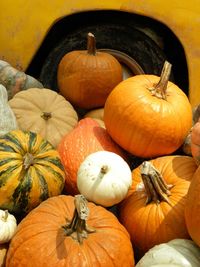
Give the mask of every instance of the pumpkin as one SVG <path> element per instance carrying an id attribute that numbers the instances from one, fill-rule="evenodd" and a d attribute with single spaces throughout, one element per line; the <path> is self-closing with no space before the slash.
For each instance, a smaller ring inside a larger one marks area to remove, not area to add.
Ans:
<path id="1" fill-rule="evenodd" d="M 17 228 L 17 221 L 14 215 L 10 214 L 7 210 L 0 210 L 0 244 L 6 243 L 10 241 L 15 233 L 15 232 Z"/>
<path id="2" fill-rule="evenodd" d="M 185 207 L 185 218 L 188 231 L 191 237 L 198 246 L 200 246 L 200 230 L 199 226 L 200 222 L 199 214 L 200 210 L 200 184 L 200 168 L 198 167 L 194 175 L 188 191 L 187 199 Z"/>
<path id="3" fill-rule="evenodd" d="M 191 132 L 191 152 L 192 156 L 195 160 L 196 163 L 199 167 L 200 163 L 200 122 L 198 122 L 192 127 Z"/>
<path id="4" fill-rule="evenodd" d="M 9 244 L 10 243 L 3 243 L 5 244 L 0 244 L 0 267 L 5 267 L 6 256 Z"/>
<path id="5" fill-rule="evenodd" d="M 86 113 L 84 116 L 84 118 L 90 117 L 91 118 L 95 119 L 99 124 L 101 126 L 105 128 L 104 119 L 103 120 L 104 114 L 104 108 L 97 108 L 99 109 L 94 109 L 87 112 Z"/>
<path id="6" fill-rule="evenodd" d="M 58 151 L 60 155 L 62 163 L 64 167 L 66 175 L 65 178 L 65 188 L 66 192 L 73 195 L 79 193 L 77 186 L 77 172 L 80 165 L 86 157 L 90 154 L 95 152 L 104 150 L 116 153 L 126 159 L 126 155 L 123 151 L 110 137 L 105 129 L 99 126 L 99 125 L 94 119 L 90 118 L 84 118 L 78 122 L 77 126 L 68 134 L 64 136 L 58 146 Z"/>
<path id="7" fill-rule="evenodd" d="M 161 75 L 161 77 L 154 75 L 147 74 L 134 76 L 123 81 L 115 87 L 107 98 L 104 108 L 104 122 L 108 132 L 115 142 L 119 144 L 123 148 L 130 153 L 138 157 L 145 158 L 151 158 L 170 154 L 176 151 L 182 144 L 192 125 L 192 107 L 185 93 L 173 83 L 169 81 L 169 77 L 171 69 L 171 65 L 169 62 L 165 62 Z"/>
<path id="8" fill-rule="evenodd" d="M 136 265 L 136 267 L 154 267 L 152 266 L 159 267 L 199 267 L 200 263 L 200 249 L 192 240 L 186 239 L 175 239 L 163 244 L 157 245 L 150 249 L 139 261 Z"/>
<path id="9" fill-rule="evenodd" d="M 35 87 L 39 88 L 43 88 L 43 85 L 38 80 L 31 76 L 17 69 L 12 66 L 7 62 L 2 60 L 0 60 L 0 84 L 4 85 L 6 88 L 8 92 L 8 99 L 10 99 L 18 92 L 22 90 L 25 90 L 29 88 Z"/>
<path id="10" fill-rule="evenodd" d="M 12 130 L 17 129 L 17 123 L 16 118 L 13 112 L 8 103 L 8 96 L 6 88 L 2 85 L 0 83 L 0 136 L 1 136 L 7 133 Z"/>
<path id="11" fill-rule="evenodd" d="M 183 144 L 182 147 L 183 152 L 187 155 L 192 156 L 191 145 L 191 139 L 193 126 L 198 122 L 200 121 L 200 104 L 196 106 L 195 106 L 192 111 L 193 111 L 193 118 L 192 127 L 189 132 L 185 139 Z"/>
<path id="12" fill-rule="evenodd" d="M 101 267 L 134 267 L 134 257 L 129 235 L 126 230 L 119 222 L 115 216 L 104 208 L 86 200 L 82 195 L 72 196 L 61 195 L 50 198 L 42 203 L 28 214 L 19 224 L 16 234 L 11 241 L 7 255 L 6 264 L 7 267 L 39 266 L 58 267 L 65 266 L 82 267 L 86 266 Z"/>
<path id="13" fill-rule="evenodd" d="M 67 100 L 77 107 L 86 109 L 90 109 L 104 106 L 105 101 L 107 97 L 111 91 L 118 83 L 122 81 L 123 77 L 123 73 L 121 65 L 115 57 L 108 53 L 104 52 L 100 52 L 96 50 L 96 42 L 95 37 L 92 33 L 88 33 L 87 38 L 87 50 L 81 50 L 73 51 L 69 52 L 63 56 L 58 66 L 57 76 L 57 80 L 59 91 Z"/>
<path id="14" fill-rule="evenodd" d="M 50 197 L 61 193 L 64 185 L 64 172 L 58 152 L 52 146 L 49 142 L 36 133 L 30 132 L 26 132 L 19 130 L 14 130 L 0 138 L 0 209 L 7 210 L 12 213 L 21 215 L 27 213 L 41 202 Z"/>
<path id="15" fill-rule="evenodd" d="M 79 192 L 83 195 L 89 200 L 97 204 L 99 204 L 105 207 L 109 207 L 119 203 L 124 199 L 132 183 L 132 179 L 131 170 L 129 166 L 125 160 L 121 157 L 115 153 L 107 151 L 98 151 L 87 156 L 80 166 L 78 170 L 77 177 L 77 185 Z"/>
<path id="16" fill-rule="evenodd" d="M 132 242 L 140 255 L 146 252 L 151 248 L 156 245 L 167 242 L 173 239 L 180 238 L 190 238 L 185 224 L 184 211 L 188 189 L 197 167 L 192 157 L 186 156 L 171 155 L 157 158 L 149 161 L 145 161 L 132 172 L 133 182 L 127 197 L 119 205 L 119 220 L 127 229 L 131 237 Z"/>
<path id="17" fill-rule="evenodd" d="M 45 139 L 47 140 L 56 148 L 58 144 L 61 140 L 63 136 L 72 130 L 78 121 L 78 116 L 72 105 L 63 97 L 56 92 L 46 88 L 42 89 L 36 88 L 31 88 L 27 90 L 18 93 L 8 102 L 13 111 L 15 115 L 20 129 L 22 130 L 35 132 L 39 134 Z"/>

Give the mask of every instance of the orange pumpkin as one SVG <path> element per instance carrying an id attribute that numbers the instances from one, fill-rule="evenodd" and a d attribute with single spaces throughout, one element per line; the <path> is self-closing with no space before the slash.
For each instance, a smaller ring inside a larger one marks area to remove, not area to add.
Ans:
<path id="1" fill-rule="evenodd" d="M 64 267 L 62 266 L 79 267 L 89 266 L 96 267 L 134 267 L 134 256 L 129 235 L 125 228 L 121 225 L 115 216 L 104 208 L 96 205 L 91 202 L 87 202 L 83 196 L 79 195 L 75 197 L 62 195 L 50 198 L 31 212 L 19 223 L 17 231 L 10 244 L 6 260 L 6 267 L 36 266 L 41 267 Z"/>
<path id="2" fill-rule="evenodd" d="M 176 238 L 190 238 L 185 224 L 184 211 L 186 201 L 186 197 L 190 183 L 197 167 L 192 157 L 184 156 L 171 156 L 159 157 L 150 161 L 144 161 L 140 166 L 133 170 L 132 174 L 133 180 L 133 184 L 126 199 L 119 205 L 119 221 L 125 226 L 129 233 L 133 244 L 142 255 L 148 250 L 157 244 L 164 243 Z"/>
<path id="3" fill-rule="evenodd" d="M 79 192 L 77 186 L 77 172 L 80 165 L 86 157 L 90 154 L 101 150 L 105 150 L 116 153 L 124 158 L 126 158 L 124 151 L 112 140 L 104 128 L 101 127 L 94 119 L 90 118 L 85 118 L 80 120 L 77 125 L 70 133 L 63 137 L 63 138 L 58 146 L 58 151 L 60 155 L 66 174 L 65 187 L 66 192 L 71 194 L 75 194 Z"/>
<path id="4" fill-rule="evenodd" d="M 188 231 L 190 235 L 190 236 L 199 247 L 200 245 L 200 215 L 199 217 L 200 211 L 200 167 L 198 167 L 194 175 L 188 191 L 187 199 L 185 207 L 185 218 Z"/>
<path id="5" fill-rule="evenodd" d="M 61 94 L 70 102 L 77 107 L 81 108 L 90 109 L 103 106 L 108 95 L 111 91 L 123 78 L 122 72 L 122 68 L 120 64 L 116 58 L 109 53 L 96 51 L 96 43 L 94 35 L 88 32 L 87 50 L 73 51 L 66 54 L 61 60 L 58 67 L 57 77 L 58 87 Z"/>
<path id="6" fill-rule="evenodd" d="M 182 144 L 192 125 L 192 108 L 187 97 L 184 92 L 173 83 L 169 81 L 168 82 L 171 68 L 171 64 L 167 62 L 164 65 L 161 77 L 153 75 L 137 75 L 127 79 L 122 82 L 113 89 L 106 101 L 104 109 L 104 120 L 107 131 L 116 143 L 132 154 L 139 157 L 148 158 L 170 154 L 178 149 Z"/>

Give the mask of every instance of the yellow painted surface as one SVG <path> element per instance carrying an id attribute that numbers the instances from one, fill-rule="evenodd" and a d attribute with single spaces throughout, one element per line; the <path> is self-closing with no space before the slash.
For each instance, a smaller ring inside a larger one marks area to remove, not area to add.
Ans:
<path id="1" fill-rule="evenodd" d="M 166 1 L 156 0 L 132 0 L 128 1 L 124 0 L 94 0 L 90 1 L 86 0 L 42 0 L 0 0 L 0 58 L 7 61 L 14 66 L 22 70 L 26 69 L 45 37 L 52 25 L 58 20 L 63 17 L 74 13 L 91 10 L 118 10 L 131 12 L 147 16 L 155 19 L 167 25 L 172 30 L 182 43 L 185 51 L 189 73 L 189 83 L 190 91 L 189 98 L 193 106 L 200 103 L 200 77 L 199 73 L 200 67 L 200 36 L 199 32 L 200 20 L 200 0 L 170 0 Z"/>

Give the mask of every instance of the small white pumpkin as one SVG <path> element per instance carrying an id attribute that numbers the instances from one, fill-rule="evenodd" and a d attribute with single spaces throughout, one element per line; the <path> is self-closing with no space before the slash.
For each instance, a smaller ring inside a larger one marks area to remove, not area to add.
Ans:
<path id="1" fill-rule="evenodd" d="M 109 207 L 114 205 L 120 202 L 125 198 L 132 183 L 132 175 L 130 167 L 124 159 L 118 155 L 112 152 L 104 151 L 99 151 L 89 155 L 85 159 L 81 164 L 78 170 L 77 177 L 77 185 L 79 192 L 85 196 L 88 200 L 101 205 L 105 207 Z"/>
<path id="2" fill-rule="evenodd" d="M 15 217 L 6 210 L 0 210 L 0 244 L 3 244 L 9 242 L 12 238 L 15 233 L 15 232 L 17 228 L 17 222 Z"/>
<path id="3" fill-rule="evenodd" d="M 8 94 L 6 88 L 2 85 L 0 83 L 0 136 L 1 136 L 12 130 L 17 129 L 17 122 L 14 113 L 10 107 L 8 103 Z"/>
<path id="4" fill-rule="evenodd" d="M 139 261 L 136 266 L 137 267 L 192 267 L 199 267 L 200 265 L 200 249 L 192 240 L 184 239 L 175 239 L 165 243 L 155 246 L 148 251 Z"/>

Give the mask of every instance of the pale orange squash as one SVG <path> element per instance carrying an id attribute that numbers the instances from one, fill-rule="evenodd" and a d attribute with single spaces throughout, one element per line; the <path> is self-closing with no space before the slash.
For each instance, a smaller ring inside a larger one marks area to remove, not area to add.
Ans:
<path id="1" fill-rule="evenodd" d="M 55 148 L 61 140 L 63 136 L 69 132 L 74 128 L 78 121 L 78 117 L 77 113 L 73 107 L 64 97 L 60 95 L 56 92 L 46 88 L 41 89 L 37 88 L 31 88 L 24 91 L 22 91 L 16 94 L 9 102 L 9 104 L 13 111 L 16 117 L 19 128 L 23 130 L 30 131 L 40 134 L 43 138 L 48 140 Z"/>

